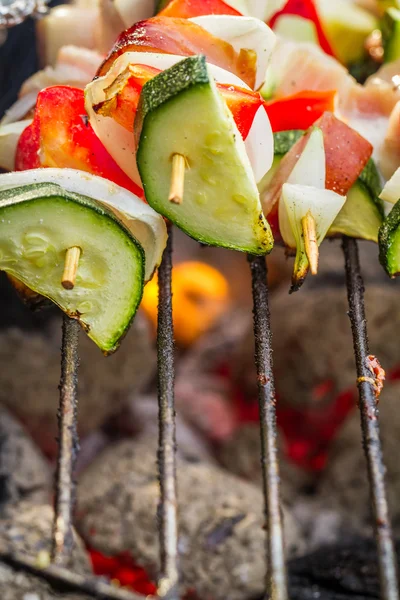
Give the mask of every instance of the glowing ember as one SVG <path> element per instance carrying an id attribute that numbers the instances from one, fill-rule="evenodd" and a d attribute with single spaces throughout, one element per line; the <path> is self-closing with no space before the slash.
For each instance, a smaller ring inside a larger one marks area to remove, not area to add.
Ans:
<path id="1" fill-rule="evenodd" d="M 213 267 L 205 263 L 193 261 L 179 263 L 173 270 L 172 283 L 174 323 L 174 334 L 177 343 L 182 346 L 189 346 L 212 327 L 228 308 L 230 300 L 229 284 L 223 275 Z M 155 277 L 145 288 L 141 306 L 156 328 L 157 318 L 158 292 L 157 277 Z"/>
<path id="2" fill-rule="evenodd" d="M 145 596 L 155 594 L 157 590 L 156 586 L 149 578 L 145 570 L 138 566 L 128 553 L 124 553 L 113 557 L 108 557 L 93 549 L 89 549 L 89 552 L 94 572 L 96 575 L 108 577 L 113 582 L 124 587 L 128 587 L 134 591 Z"/>

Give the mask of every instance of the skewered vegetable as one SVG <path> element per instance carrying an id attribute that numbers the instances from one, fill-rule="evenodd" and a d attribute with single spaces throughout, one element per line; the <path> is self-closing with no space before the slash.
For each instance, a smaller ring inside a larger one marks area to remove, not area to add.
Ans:
<path id="1" fill-rule="evenodd" d="M 0 192 L 0 268 L 20 280 L 31 289 L 52 300 L 65 312 L 79 321 L 93 341 L 106 353 L 114 352 L 132 320 L 142 297 L 144 277 L 144 251 L 128 230 L 103 206 L 86 197 L 66 191 L 56 184 L 35 184 Z"/>
<path id="2" fill-rule="evenodd" d="M 132 193 L 108 180 L 81 171 L 65 168 L 48 168 L 46 169 L 34 169 L 21 172 L 8 173 L 0 176 L 0 190 L 35 184 L 50 183 L 58 185 L 68 192 L 94 198 L 114 214 L 116 218 L 124 224 L 138 241 L 144 250 L 145 254 L 145 281 L 150 280 L 155 270 L 160 264 L 167 239 L 167 232 L 164 220 L 154 210 Z"/>
<path id="3" fill-rule="evenodd" d="M 299 158 L 285 183 L 283 184 L 279 204 L 279 226 L 282 237 L 287 246 L 294 249 L 296 253 L 292 282 L 292 292 L 300 288 L 309 270 L 315 275 L 318 270 L 318 247 L 323 240 L 329 228 L 345 202 L 346 198 L 330 190 L 325 190 L 326 168 L 323 131 L 318 128 L 313 128 L 301 153 Z"/>
<path id="4" fill-rule="evenodd" d="M 175 223 L 189 235 L 204 243 L 232 248 L 257 254 L 264 254 L 272 249 L 273 239 L 267 222 L 262 213 L 256 184 L 244 144 L 231 115 L 217 89 L 203 56 L 187 58 L 149 81 L 143 88 L 135 122 L 135 133 L 138 145 L 137 162 L 147 200 L 152 207 Z M 163 141 L 161 148 L 159 143 L 160 137 Z M 168 197 L 172 177 L 171 193 Z"/>
<path id="5" fill-rule="evenodd" d="M 358 179 L 348 191 L 345 203 L 329 229 L 328 236 L 345 235 L 362 239 L 378 242 L 378 234 L 384 215 L 383 204 L 379 197 L 381 190 L 380 177 L 373 159 L 370 159 L 359 176 Z M 302 136 L 304 132 L 297 130 L 285 131 L 274 134 L 274 142 L 275 154 L 273 166 L 259 186 L 260 190 L 267 189 L 271 182 L 284 156 Z M 274 231 L 280 226 L 275 222 Z M 383 191 L 381 197 L 383 198 Z"/>
<path id="6" fill-rule="evenodd" d="M 382 38 L 384 50 L 384 62 L 391 62 L 400 58 L 400 10 L 393 7 L 388 8 L 382 21 Z"/>
<path id="7" fill-rule="evenodd" d="M 389 214 L 386 218 L 379 232 L 379 252 L 380 262 L 389 276 L 393 278 L 400 275 L 400 200 L 394 206 Z"/>
<path id="8" fill-rule="evenodd" d="M 136 152 L 133 130 L 133 126 L 140 94 L 144 83 L 161 70 L 167 69 L 183 59 L 179 56 L 165 54 L 126 52 L 116 60 L 107 74 L 95 80 L 86 87 L 85 94 L 86 100 L 85 105 L 94 130 L 116 162 L 137 185 L 142 185 L 137 168 L 136 162 L 132 159 Z M 236 124 L 245 141 L 246 149 L 257 183 L 271 167 L 273 157 L 273 139 L 268 117 L 262 105 L 262 100 L 259 94 L 252 91 L 235 75 L 214 65 L 208 65 L 208 69 L 218 83 L 218 89 L 224 97 L 235 119 Z"/>
<path id="9" fill-rule="evenodd" d="M 129 179 L 111 157 L 95 134 L 85 114 L 83 90 L 66 86 L 55 86 L 45 89 L 39 93 L 34 118 L 32 124 L 24 130 L 18 142 L 15 165 L 17 170 L 23 170 L 42 167 L 63 167 L 77 169 L 102 176 L 130 190 L 137 195 L 141 195 L 141 188 Z"/>

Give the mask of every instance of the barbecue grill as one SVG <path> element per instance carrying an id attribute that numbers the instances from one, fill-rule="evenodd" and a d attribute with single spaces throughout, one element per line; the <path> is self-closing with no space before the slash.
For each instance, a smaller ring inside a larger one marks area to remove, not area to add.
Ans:
<path id="1" fill-rule="evenodd" d="M 64 315 L 61 357 L 60 401 L 58 410 L 59 448 L 55 489 L 55 512 L 52 543 L 52 564 L 45 568 L 39 567 L 33 558 L 0 551 L 0 561 L 11 566 L 69 590 L 105 600 L 140 600 L 142 596 L 107 583 L 101 578 L 80 576 L 66 568 L 72 548 L 72 519 L 74 503 L 74 466 L 79 446 L 77 435 L 77 407 L 78 343 L 79 323 Z M 364 306 L 364 288 L 359 259 L 357 242 L 353 239 L 342 238 L 350 319 L 355 356 L 362 438 L 366 456 L 378 555 L 382 600 L 399 600 L 396 558 L 388 507 L 384 476 L 385 470 L 380 439 L 378 412 L 374 381 L 369 368 L 367 324 Z M 259 413 L 261 441 L 261 458 L 266 524 L 266 597 L 275 600 L 288 600 L 288 593 L 280 497 L 279 468 L 277 456 L 277 435 L 272 353 L 272 341 L 268 300 L 267 262 L 264 257 L 247 256 L 252 278 L 255 351 L 259 396 Z M 179 561 L 177 515 L 179 508 L 176 480 L 176 461 L 174 387 L 174 352 L 171 285 L 173 242 L 173 233 L 170 226 L 168 243 L 159 270 L 159 300 L 157 341 L 158 363 L 159 438 L 158 459 L 160 485 L 159 532 L 161 559 L 161 571 L 158 583 L 158 597 L 168 600 L 179 600 Z"/>

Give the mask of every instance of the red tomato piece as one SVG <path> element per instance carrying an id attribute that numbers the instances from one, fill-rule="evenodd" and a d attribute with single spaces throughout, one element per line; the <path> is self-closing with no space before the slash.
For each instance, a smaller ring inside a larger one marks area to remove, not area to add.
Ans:
<path id="1" fill-rule="evenodd" d="M 288 0 L 284 8 L 273 16 L 269 23 L 270 27 L 272 28 L 279 17 L 283 15 L 293 15 L 302 17 L 313 22 L 316 28 L 319 43 L 322 49 L 329 55 L 334 56 L 334 53 L 331 45 L 325 34 L 323 27 L 313 0 Z"/>
<path id="2" fill-rule="evenodd" d="M 273 132 L 283 131 L 297 129 L 306 130 L 319 118 L 326 112 L 333 112 L 334 108 L 335 91 L 303 91 L 296 94 L 279 99 L 266 104 L 265 107 L 270 120 Z"/>
<path id="3" fill-rule="evenodd" d="M 200 3 L 199 0 L 172 0 L 159 14 L 163 16 L 183 18 L 189 18 L 206 15 L 218 15 L 216 14 L 226 15 L 241 16 L 241 13 L 231 7 L 221 0 L 202 0 Z"/>
<path id="4" fill-rule="evenodd" d="M 41 167 L 47 167 L 70 168 L 88 172 L 101 176 L 131 191 L 142 198 L 143 190 L 128 178 L 109 154 L 95 134 L 87 118 L 84 105 L 84 90 L 67 86 L 54 86 L 42 90 L 38 96 L 33 123 L 22 133 L 18 144 L 16 156 L 16 170 L 23 170 Z"/>

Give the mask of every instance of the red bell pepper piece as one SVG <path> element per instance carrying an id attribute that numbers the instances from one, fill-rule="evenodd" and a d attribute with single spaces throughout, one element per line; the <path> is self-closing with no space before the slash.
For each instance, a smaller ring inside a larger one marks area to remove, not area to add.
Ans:
<path id="1" fill-rule="evenodd" d="M 241 13 L 237 11 L 221 0 L 194 0 L 172 0 L 159 14 L 162 16 L 185 18 L 189 18 L 206 15 L 226 15 L 241 16 Z"/>
<path id="2" fill-rule="evenodd" d="M 158 69 L 144 65 L 132 65 L 129 69 L 129 74 L 124 86 L 121 85 L 120 89 L 117 94 L 110 99 L 95 107 L 95 111 L 104 116 L 111 117 L 128 131 L 132 132 L 136 113 L 141 91 L 145 83 L 160 72 Z M 231 111 L 239 131 L 244 139 L 247 137 L 257 111 L 263 104 L 263 100 L 259 93 L 248 90 L 231 85 L 225 84 L 217 84 L 218 89 L 225 100 L 228 106 Z"/>
<path id="3" fill-rule="evenodd" d="M 259 93 L 248 90 L 231 85 L 223 84 L 217 84 L 217 87 L 227 104 L 234 118 L 236 125 L 244 140 L 247 138 L 255 116 L 258 110 L 263 104 L 263 99 Z"/>
<path id="4" fill-rule="evenodd" d="M 143 190 L 133 182 L 120 168 L 106 150 L 95 134 L 87 119 L 84 103 L 84 90 L 67 86 L 54 86 L 42 90 L 38 96 L 33 122 L 23 132 L 19 140 L 16 155 L 16 170 L 24 170 L 42 167 L 72 168 L 92 173 L 103 177 L 131 191 L 137 195 L 143 198 Z"/>
<path id="5" fill-rule="evenodd" d="M 316 28 L 317 33 L 320 46 L 326 53 L 332 56 L 335 56 L 331 45 L 325 34 L 323 27 L 313 0 L 288 0 L 288 1 L 284 8 L 276 13 L 269 22 L 270 27 L 272 28 L 280 16 L 285 15 L 293 15 L 302 17 L 313 22 Z"/>
<path id="6" fill-rule="evenodd" d="M 296 94 L 289 96 L 265 104 L 266 111 L 269 117 L 273 132 L 283 131 L 296 129 L 305 130 L 309 128 L 319 118 L 326 112 L 334 112 L 334 107 L 335 91 L 303 91 Z"/>

